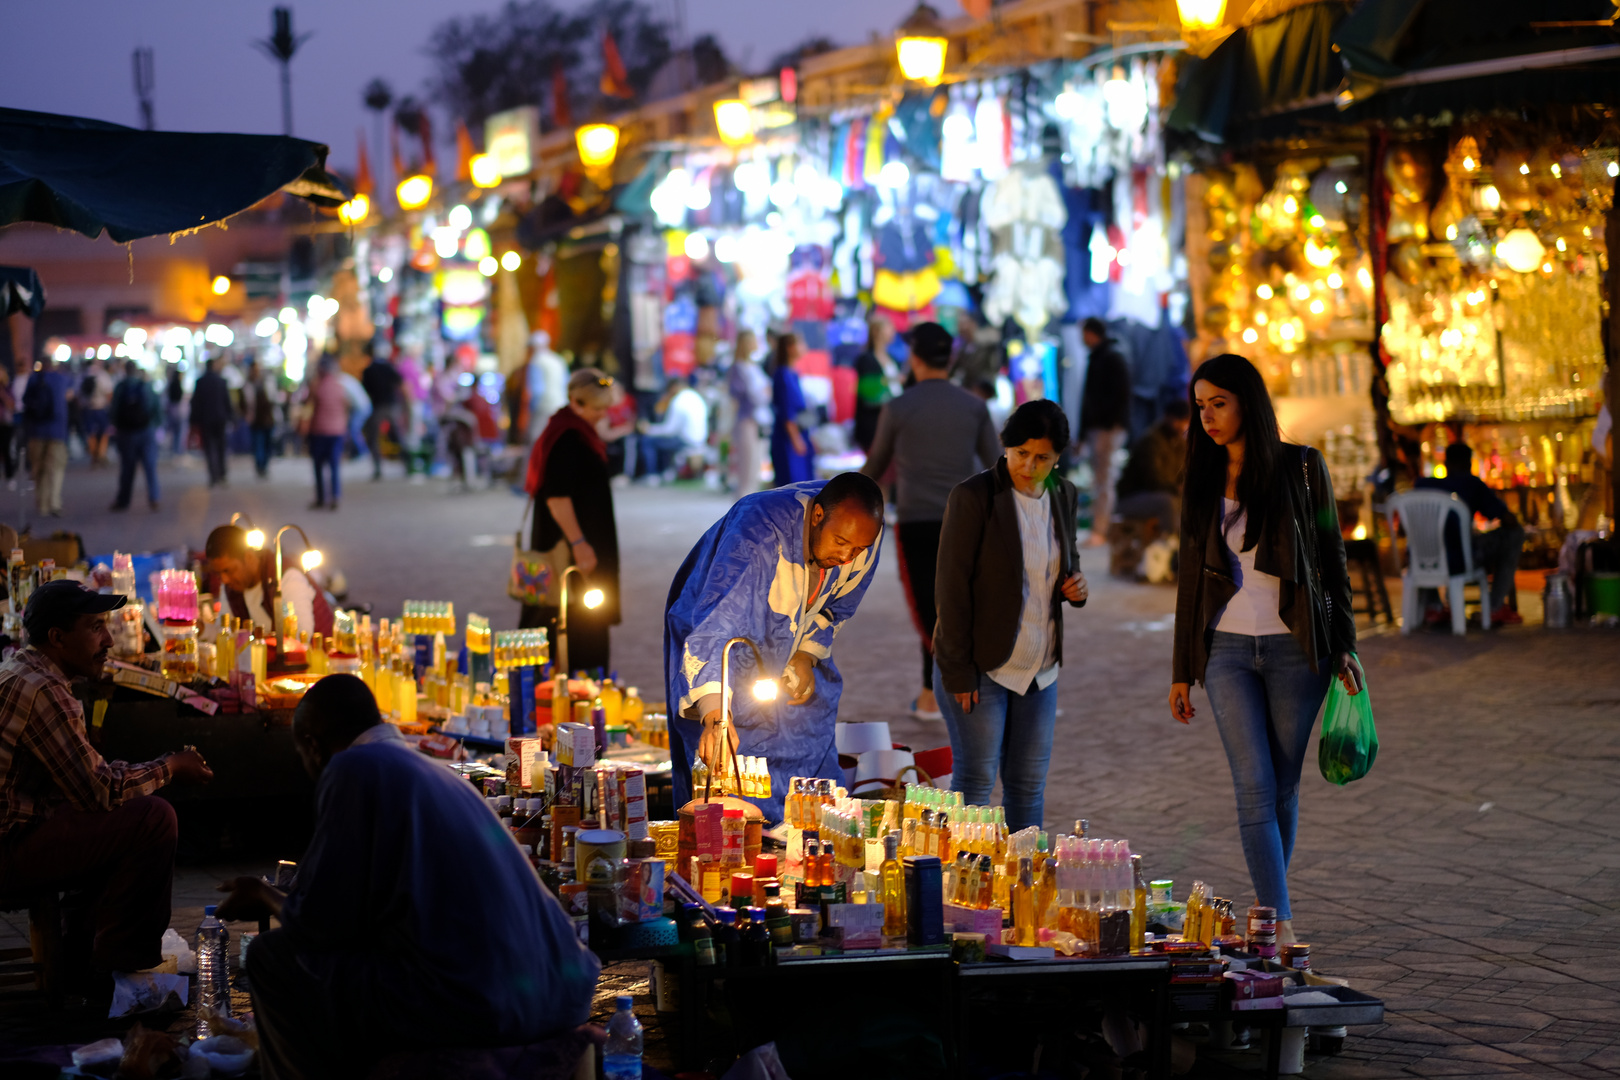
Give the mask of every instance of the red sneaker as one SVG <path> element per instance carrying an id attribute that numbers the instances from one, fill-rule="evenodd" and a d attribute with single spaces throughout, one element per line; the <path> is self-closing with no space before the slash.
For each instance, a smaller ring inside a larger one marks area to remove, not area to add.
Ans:
<path id="1" fill-rule="evenodd" d="M 1523 623 L 1523 618 L 1518 612 L 1504 605 L 1504 606 L 1493 611 L 1491 615 L 1492 624 L 1513 625 L 1519 625 Z"/>

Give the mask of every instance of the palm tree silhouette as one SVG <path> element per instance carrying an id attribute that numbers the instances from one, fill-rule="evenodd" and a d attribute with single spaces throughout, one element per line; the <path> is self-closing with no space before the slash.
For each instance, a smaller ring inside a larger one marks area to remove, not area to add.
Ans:
<path id="1" fill-rule="evenodd" d="M 292 28 L 292 13 L 288 7 L 275 7 L 272 14 L 273 31 L 270 38 L 253 43 L 281 66 L 281 88 L 284 134 L 291 136 L 293 131 L 292 106 L 290 83 L 290 61 L 302 46 L 313 34 L 294 35 Z"/>

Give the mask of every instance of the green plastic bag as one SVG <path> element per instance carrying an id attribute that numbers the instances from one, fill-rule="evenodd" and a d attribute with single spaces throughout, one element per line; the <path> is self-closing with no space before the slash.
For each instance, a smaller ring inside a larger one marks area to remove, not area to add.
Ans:
<path id="1" fill-rule="evenodd" d="M 1324 779 L 1341 786 L 1365 776 L 1373 766 L 1378 752 L 1378 738 L 1370 703 L 1370 693 L 1365 681 L 1361 692 L 1353 696 L 1346 691 L 1341 680 L 1335 675 L 1327 697 L 1322 731 L 1319 743 L 1319 768 Z"/>

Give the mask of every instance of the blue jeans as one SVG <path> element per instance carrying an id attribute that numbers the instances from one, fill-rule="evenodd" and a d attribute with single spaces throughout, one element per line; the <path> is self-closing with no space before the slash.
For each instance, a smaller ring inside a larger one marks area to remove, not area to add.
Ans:
<path id="1" fill-rule="evenodd" d="M 150 503 L 157 504 L 160 497 L 157 470 L 159 446 L 159 432 L 151 429 L 136 431 L 116 431 L 114 437 L 119 457 L 119 478 L 115 506 L 126 507 L 130 504 L 137 465 L 141 466 L 145 475 Z"/>
<path id="2" fill-rule="evenodd" d="M 980 679 L 979 703 L 965 715 L 953 695 L 944 691 L 945 683 L 936 663 L 934 671 L 935 696 L 948 728 L 953 752 L 952 789 L 962 793 L 968 805 L 989 805 L 999 768 L 1003 789 L 1003 801 L 1008 828 L 1014 832 L 1030 826 L 1042 827 L 1044 811 L 1044 787 L 1050 756 L 1056 716 L 1056 682 L 1027 694 L 1013 693 L 985 676 Z"/>
<path id="3" fill-rule="evenodd" d="M 249 431 L 253 456 L 257 473 L 262 477 L 266 475 L 272 452 L 272 444 L 273 428 L 265 428 L 251 427 Z"/>
<path id="4" fill-rule="evenodd" d="M 1299 785 L 1305 756 L 1317 715 L 1327 694 L 1331 673 L 1327 662 L 1314 674 L 1309 660 L 1293 636 L 1287 634 L 1255 636 L 1214 632 L 1204 683 L 1233 775 L 1241 841 L 1259 905 L 1275 907 L 1281 920 L 1292 918 L 1286 876 L 1297 829 Z"/>
<path id="5" fill-rule="evenodd" d="M 324 505 L 327 501 L 324 471 L 329 471 L 331 479 L 331 502 L 335 504 L 340 500 L 340 476 L 341 452 L 344 439 L 342 435 L 313 435 L 308 436 L 310 456 L 314 466 L 317 502 Z"/>
<path id="6" fill-rule="evenodd" d="M 638 441 L 640 465 L 638 475 L 643 477 L 654 474 L 660 474 L 671 466 L 677 454 L 688 445 L 679 437 L 671 435 L 649 435 L 643 434 Z"/>

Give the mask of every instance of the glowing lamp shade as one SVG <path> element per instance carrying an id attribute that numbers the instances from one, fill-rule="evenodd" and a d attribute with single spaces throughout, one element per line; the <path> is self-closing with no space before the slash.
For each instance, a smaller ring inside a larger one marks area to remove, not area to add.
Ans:
<path id="1" fill-rule="evenodd" d="M 500 260 L 500 266 L 507 271 L 515 271 L 521 267 L 522 257 L 516 250 L 509 250 L 501 255 Z"/>
<path id="2" fill-rule="evenodd" d="M 499 270 L 499 264 L 497 260 L 493 255 L 485 256 L 478 262 L 478 269 L 481 274 L 486 277 L 492 277 Z"/>
<path id="3" fill-rule="evenodd" d="M 323 561 L 322 553 L 316 549 L 308 549 L 300 556 L 300 565 L 303 570 L 307 572 L 319 567 Z"/>
<path id="4" fill-rule="evenodd" d="M 342 204 L 338 209 L 338 217 L 343 224 L 351 226 L 361 224 L 369 214 L 369 197 L 363 193 L 356 195 L 350 200 Z"/>
<path id="5" fill-rule="evenodd" d="M 754 696 L 758 701 L 766 702 L 775 700 L 778 694 L 778 682 L 773 679 L 761 679 L 754 682 L 753 691 Z"/>
<path id="6" fill-rule="evenodd" d="M 231 287 L 231 282 L 229 278 L 223 275 L 219 275 L 214 278 L 211 285 L 212 291 L 215 295 L 222 296 L 228 293 Z"/>
<path id="7" fill-rule="evenodd" d="M 754 136 L 753 121 L 751 110 L 745 102 L 735 99 L 715 101 L 713 108 L 717 132 L 724 143 L 731 146 L 743 145 L 752 141 Z"/>
<path id="8" fill-rule="evenodd" d="M 424 174 L 415 174 L 400 181 L 396 189 L 396 197 L 401 208 L 405 210 L 416 210 L 425 206 L 432 197 L 433 187 L 432 178 Z"/>
<path id="9" fill-rule="evenodd" d="M 576 144 L 581 163 L 588 168 L 604 168 L 610 166 L 616 158 L 620 135 L 619 129 L 612 124 L 599 123 L 581 126 L 576 132 Z"/>
<path id="10" fill-rule="evenodd" d="M 589 609 L 594 609 L 601 606 L 605 599 L 603 591 L 599 588 L 591 588 L 586 591 L 583 596 L 582 601 L 585 607 Z"/>
<path id="11" fill-rule="evenodd" d="M 903 75 L 909 80 L 935 85 L 939 84 L 944 72 L 948 40 L 942 37 L 902 36 L 897 41 L 896 47 L 898 63 Z"/>
<path id="12" fill-rule="evenodd" d="M 1529 273 L 1541 266 L 1546 249 L 1534 233 L 1527 229 L 1516 229 L 1509 232 L 1495 247 L 1495 256 L 1517 273 Z"/>
<path id="13" fill-rule="evenodd" d="M 475 186 L 486 189 L 499 185 L 502 179 L 497 160 L 492 155 L 485 153 L 472 156 L 469 162 L 470 178 Z"/>
<path id="14" fill-rule="evenodd" d="M 254 528 L 247 531 L 245 537 L 245 541 L 248 547 L 255 550 L 262 550 L 266 539 L 263 529 Z"/>
<path id="15" fill-rule="evenodd" d="M 1337 252 L 1333 246 L 1319 244 L 1314 238 L 1306 240 L 1303 250 L 1304 257 L 1309 264 L 1315 267 L 1324 268 L 1332 264 L 1335 260 Z"/>
<path id="16" fill-rule="evenodd" d="M 1203 30 L 1214 29 L 1223 23 L 1226 5 L 1226 0 L 1177 0 L 1177 8 L 1181 24 L 1184 28 L 1192 30 Z"/>

